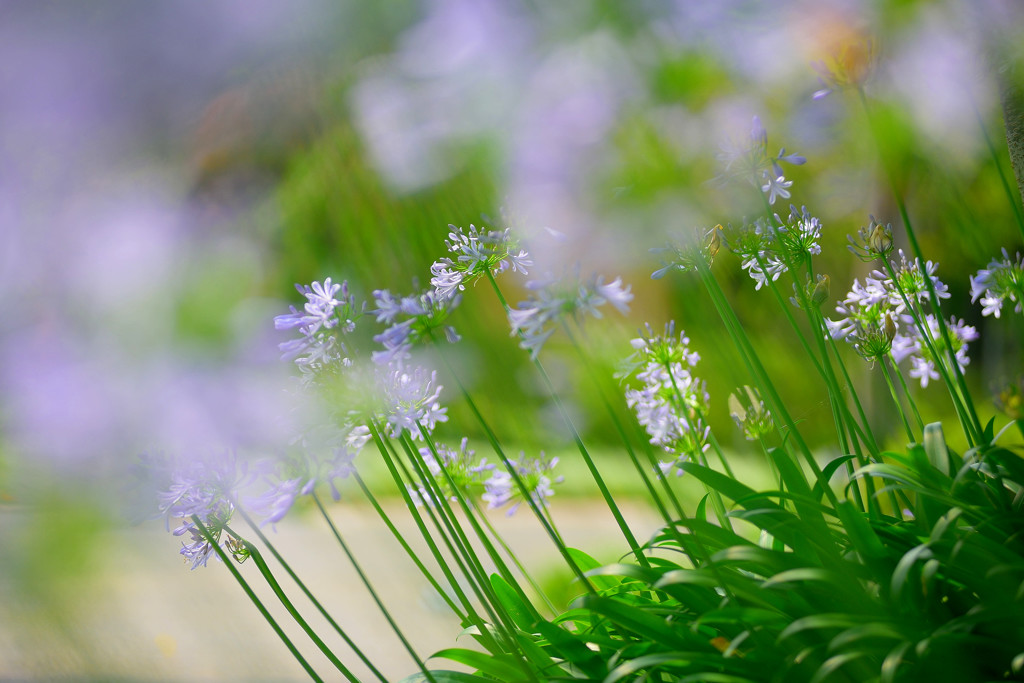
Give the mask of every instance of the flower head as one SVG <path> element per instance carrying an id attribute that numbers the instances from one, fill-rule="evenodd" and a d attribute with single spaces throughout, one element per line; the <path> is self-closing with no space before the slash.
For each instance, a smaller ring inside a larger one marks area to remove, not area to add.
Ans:
<path id="1" fill-rule="evenodd" d="M 159 511 L 169 520 L 173 517 L 181 519 L 181 525 L 172 532 L 176 536 L 188 535 L 191 543 L 183 543 L 179 553 L 192 563 L 192 570 L 206 565 L 211 554 L 215 554 L 214 548 L 192 518 L 197 518 L 213 540 L 239 561 L 243 561 L 249 555 L 242 544 L 224 532 L 233 515 L 240 491 L 254 479 L 244 461 L 239 461 L 232 450 L 206 456 L 169 461 L 163 460 L 156 463 L 166 480 L 158 496 Z"/>
<path id="2" fill-rule="evenodd" d="M 513 238 L 511 229 L 499 230 L 480 229 L 471 225 L 467 231 L 451 224 L 446 246 L 451 255 L 442 258 L 431 265 L 433 293 L 438 300 L 447 300 L 465 289 L 466 285 L 489 273 L 496 274 L 509 269 L 525 275 L 533 263 L 527 251 L 521 248 L 518 241 Z"/>
<path id="3" fill-rule="evenodd" d="M 1000 317 L 1004 301 L 1009 300 L 1014 306 L 1014 311 L 1018 313 L 1024 312 L 1024 259 L 1020 253 L 1016 253 L 1016 262 L 1011 259 L 1005 247 L 1002 251 L 1003 258 L 1001 261 L 993 259 L 986 268 L 979 271 L 971 280 L 971 289 L 972 303 L 980 298 L 983 307 L 982 314 Z"/>
<path id="4" fill-rule="evenodd" d="M 753 225 L 746 225 L 729 237 L 729 247 L 741 260 L 741 265 L 755 281 L 757 291 L 770 280 L 774 282 L 784 273 L 807 263 L 811 256 L 821 254 L 820 242 L 822 223 L 804 207 L 798 209 L 791 205 L 791 212 L 785 221 L 776 213 L 772 219 L 758 218 Z"/>
<path id="5" fill-rule="evenodd" d="M 631 341 L 635 352 L 627 359 L 624 377 L 635 375 L 642 383 L 641 387 L 626 389 L 625 396 L 627 405 L 634 410 L 639 424 L 645 428 L 652 443 L 674 456 L 673 460 L 662 464 L 662 471 L 667 472 L 675 468 L 678 474 L 683 474 L 678 465 L 707 450 L 710 429 L 703 420 L 710 400 L 704 382 L 692 375 L 691 370 L 699 360 L 699 355 L 688 348 L 689 340 L 682 331 L 676 338 L 674 321 L 666 325 L 664 335 L 656 336 L 648 325 L 645 335 Z"/>
<path id="6" fill-rule="evenodd" d="M 341 336 L 352 332 L 363 310 L 356 307 L 354 297 L 349 291 L 347 283 L 335 284 L 328 278 L 321 282 L 313 282 L 310 286 L 296 284 L 296 288 L 308 300 L 301 311 L 291 305 L 289 313 L 274 317 L 275 328 L 279 330 L 297 330 L 302 336 L 280 344 L 283 360 L 293 359 L 302 372 L 305 380 L 310 382 L 317 373 L 331 367 L 346 366 L 351 363 L 349 351 Z"/>
<path id="7" fill-rule="evenodd" d="M 572 316 L 580 325 L 585 315 L 601 318 L 600 307 L 607 303 L 623 313 L 628 312 L 628 305 L 633 297 L 628 286 L 624 287 L 620 277 L 608 283 L 601 276 L 596 276 L 585 282 L 579 279 L 578 274 L 574 278 L 562 280 L 535 281 L 526 285 L 536 293 L 531 299 L 520 303 L 517 308 L 510 309 L 508 314 L 512 335 L 521 335 L 520 347 L 529 351 L 535 360 L 543 345 L 554 331 L 554 323 L 564 316 Z"/>
<path id="8" fill-rule="evenodd" d="M 652 273 L 651 279 L 662 279 L 670 270 L 678 270 L 684 272 L 697 269 L 699 263 L 711 265 L 721 246 L 721 234 L 723 230 L 722 225 L 718 225 L 707 231 L 696 229 L 693 238 L 680 246 L 670 244 L 664 247 L 652 248 L 651 253 L 667 255 L 662 257 L 662 267 Z"/>
<path id="9" fill-rule="evenodd" d="M 510 461 L 528 494 L 537 505 L 543 507 L 554 492 L 553 486 L 562 482 L 564 478 L 560 476 L 552 478 L 551 472 L 558 463 L 558 457 L 547 458 L 542 451 L 537 458 L 528 458 L 521 451 L 519 459 Z M 485 491 L 481 498 L 487 503 L 489 509 L 495 509 L 511 504 L 506 514 L 511 517 L 525 500 L 523 493 L 510 473 L 504 470 L 495 470 L 484 483 Z"/>
<path id="10" fill-rule="evenodd" d="M 882 224 L 876 221 L 875 216 L 869 216 L 869 225 L 860 228 L 856 239 L 852 236 L 848 236 L 850 251 L 863 261 L 868 262 L 878 259 L 886 259 L 893 249 L 893 233 L 891 224 Z"/>
<path id="11" fill-rule="evenodd" d="M 467 498 L 476 490 L 482 487 L 484 474 L 495 470 L 495 465 L 487 463 L 486 457 L 476 460 L 474 451 L 468 447 L 468 439 L 463 438 L 458 448 L 451 448 L 440 443 L 435 446 L 437 458 L 430 447 L 423 447 L 419 449 L 420 456 L 434 480 L 437 490 L 449 500 L 455 502 L 460 497 Z M 435 494 L 422 487 L 413 490 L 418 503 L 434 506 L 435 502 Z"/>
<path id="12" fill-rule="evenodd" d="M 459 295 L 441 298 L 432 290 L 396 299 L 388 290 L 375 290 L 373 294 L 377 307 L 373 312 L 379 322 L 391 323 L 390 327 L 374 337 L 374 341 L 383 345 L 384 349 L 372 352 L 373 362 L 384 366 L 394 361 L 408 359 L 414 345 L 432 337 L 437 330 L 452 344 L 461 338 L 447 321 L 451 312 L 462 301 Z"/>
<path id="13" fill-rule="evenodd" d="M 768 434 L 775 428 L 771 415 L 756 389 L 745 385 L 729 396 L 728 402 L 731 416 L 744 435 L 747 440 L 756 441 Z"/>
<path id="14" fill-rule="evenodd" d="M 395 361 L 382 370 L 381 383 L 384 395 L 384 415 L 389 435 L 396 438 L 406 430 L 413 439 L 421 439 L 424 431 L 432 432 L 438 422 L 447 422 L 447 408 L 441 406 L 439 402 L 442 386 L 436 383 L 436 372 L 422 367 L 409 368 L 403 363 Z"/>

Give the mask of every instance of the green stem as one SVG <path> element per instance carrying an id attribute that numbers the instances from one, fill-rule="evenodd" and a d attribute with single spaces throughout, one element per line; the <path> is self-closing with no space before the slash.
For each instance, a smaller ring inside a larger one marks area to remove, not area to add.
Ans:
<path id="1" fill-rule="evenodd" d="M 533 364 L 537 369 L 565 425 L 570 431 L 574 442 L 612 515 L 638 563 L 642 566 L 650 568 L 650 563 L 642 552 L 636 539 L 617 506 L 607 486 L 554 386 L 539 359 L 533 358 Z M 488 278 L 507 314 L 510 309 L 507 302 L 501 293 L 493 274 L 488 270 Z"/>
<path id="2" fill-rule="evenodd" d="M 908 442 L 912 443 L 916 441 L 914 435 L 896 391 L 895 387 L 884 358 L 881 361 L 881 366 L 882 372 L 899 415 L 904 426 Z"/>
<path id="3" fill-rule="evenodd" d="M 467 615 L 463 613 L 426 567 L 391 521 L 358 473 L 354 473 L 354 478 L 373 508 L 420 572 L 463 624 L 470 623 Z M 468 605 L 468 598 L 462 597 L 461 601 Z M 442 565 L 443 570 L 447 568 L 445 564 Z M 454 582 L 454 577 L 450 577 L 450 581 Z"/>
<path id="4" fill-rule="evenodd" d="M 292 654 L 311 678 L 319 683 L 324 683 L 321 679 L 299 652 L 256 595 L 229 558 L 197 515 L 192 515 L 191 519 L 206 541 L 214 550 L 260 613 Z"/>
<path id="5" fill-rule="evenodd" d="M 597 595 L 595 588 L 568 552 L 567 548 L 541 509 L 515 467 L 507 457 L 497 438 L 459 377 L 455 372 L 442 348 L 435 343 L 439 356 L 447 371 L 457 384 L 463 397 L 474 416 L 483 429 L 495 453 L 509 472 L 522 496 L 558 550 L 569 568 L 590 594 Z"/>
<path id="6" fill-rule="evenodd" d="M 311 495 L 321 514 L 339 544 L 355 570 L 364 586 L 404 647 L 424 675 L 426 679 L 432 683 L 438 683 L 434 677 L 417 654 L 389 612 L 340 533 L 316 493 L 314 491 Z"/>
<path id="7" fill-rule="evenodd" d="M 297 575 L 260 528 L 242 508 L 236 507 L 245 521 L 290 577 L 314 606 L 369 670 L 383 683 L 387 683 L 387 680 L 335 620 L 331 616 Z M 331 659 L 348 680 L 358 683 L 358 680 L 339 663 Z"/>

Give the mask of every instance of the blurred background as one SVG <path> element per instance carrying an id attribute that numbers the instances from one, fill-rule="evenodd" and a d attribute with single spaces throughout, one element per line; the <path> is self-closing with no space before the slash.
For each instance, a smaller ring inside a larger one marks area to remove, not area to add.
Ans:
<path id="1" fill-rule="evenodd" d="M 609 375 L 630 352 L 628 341 L 646 321 L 658 329 L 670 318 L 689 333 L 712 398 L 711 423 L 723 445 L 745 448 L 728 415 L 726 396 L 748 380 L 698 282 L 682 275 L 651 281 L 659 262 L 648 249 L 714 224 L 739 226 L 762 211 L 757 190 L 742 181 L 722 183 L 722 149 L 746 141 L 755 115 L 767 129 L 768 149 L 806 155 L 806 165 L 787 168 L 795 204 L 807 206 L 826 225 L 818 267 L 832 278 L 832 306 L 870 268 L 847 253 L 846 239 L 873 216 L 900 226 L 886 165 L 950 294 L 947 311 L 979 327 L 967 375 L 985 419 L 997 414 L 990 397 L 1021 373 L 1021 316 L 984 319 L 969 300 L 969 277 L 1000 251 L 1021 248 L 1011 202 L 1021 201 L 1007 156 L 996 74 L 1020 55 L 1021 9 L 1015 2 L 881 0 L 672 2 L 414 0 L 373 3 L 350 0 L 213 0 L 203 3 L 5 1 L 0 12 L 0 680 L 291 680 L 294 664 L 263 665 L 248 637 L 202 637 L 240 619 L 265 639 L 267 630 L 243 602 L 189 619 L 190 595 L 209 606 L 221 568 L 190 574 L 174 555 L 177 544 L 157 522 L 126 526 L 147 516 L 134 502 L 131 472 L 141 454 L 231 448 L 266 453 L 289 438 L 288 365 L 280 362 L 272 317 L 297 301 L 292 283 L 346 278 L 359 299 L 382 287 L 404 294 L 429 283 L 429 265 L 443 254 L 448 225 L 514 226 L 529 239 L 538 275 L 574 266 L 624 280 L 636 295 L 631 313 L 588 323 L 587 347 Z M 510 444 L 553 452 L 572 447 L 524 353 L 518 349 L 492 291 L 469 291 L 452 321 L 464 338 L 458 348 L 459 368 Z M 810 440 L 830 446 L 831 412 L 779 310 L 724 251 L 715 270 Z M 621 465 L 614 434 L 564 342 L 554 338 L 543 358 L 587 440 L 612 471 Z M 812 64 L 838 59 L 863 73 L 883 144 L 875 145 L 856 94 L 844 90 L 813 100 L 824 86 Z M 901 439 L 879 378 L 851 353 L 849 363 L 878 428 L 897 447 Z M 449 438 L 476 437 L 466 409 L 450 396 Z M 932 415 L 953 420 L 948 400 L 938 386 L 914 392 Z M 134 609 L 156 624 L 173 609 L 175 628 L 125 628 Z M 584 507 L 596 491 L 570 477 L 564 492 Z M 505 280 L 513 303 L 526 295 L 521 283 Z M 131 573 L 141 584 L 110 578 Z M 452 629 L 435 647 L 454 642 Z"/>

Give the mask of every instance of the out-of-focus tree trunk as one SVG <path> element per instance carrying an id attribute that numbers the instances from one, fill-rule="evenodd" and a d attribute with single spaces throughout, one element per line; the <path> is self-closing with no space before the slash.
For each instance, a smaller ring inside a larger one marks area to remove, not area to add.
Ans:
<path id="1" fill-rule="evenodd" d="M 985 31 L 992 66 L 995 72 L 1004 118 L 1008 150 L 1022 200 L 1024 200 L 1024 63 L 1024 3 L 1017 0 L 1003 1 L 988 6 L 996 11 L 984 18 L 989 25 L 989 30 Z M 984 6 L 990 3 L 979 3 Z"/>

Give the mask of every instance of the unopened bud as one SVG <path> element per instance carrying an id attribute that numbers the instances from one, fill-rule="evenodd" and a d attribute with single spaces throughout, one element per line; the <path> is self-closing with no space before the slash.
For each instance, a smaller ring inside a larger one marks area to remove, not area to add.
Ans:
<path id="1" fill-rule="evenodd" d="M 817 281 L 813 288 L 810 296 L 812 303 L 816 306 L 821 306 L 824 302 L 828 300 L 830 292 L 830 279 L 828 275 L 817 275 Z"/>
<path id="2" fill-rule="evenodd" d="M 721 246 L 721 237 L 720 237 L 723 227 L 719 224 L 712 228 L 706 236 L 705 243 L 705 247 L 709 260 L 714 258 L 717 254 Z"/>
<path id="3" fill-rule="evenodd" d="M 886 313 L 884 325 L 884 332 L 887 340 L 890 344 L 896 335 L 897 331 L 897 326 L 895 321 L 893 318 L 891 313 Z"/>
<path id="4" fill-rule="evenodd" d="M 867 242 L 869 249 L 880 256 L 887 255 L 891 250 L 893 245 L 892 228 L 890 223 L 885 225 L 875 222 L 875 218 L 871 217 L 870 233 Z"/>

